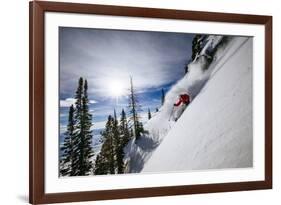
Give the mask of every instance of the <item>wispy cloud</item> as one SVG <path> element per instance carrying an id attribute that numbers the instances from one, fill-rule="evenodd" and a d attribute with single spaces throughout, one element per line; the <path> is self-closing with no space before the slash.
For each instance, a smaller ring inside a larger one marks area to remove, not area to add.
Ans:
<path id="1" fill-rule="evenodd" d="M 67 130 L 67 126 L 65 125 L 60 124 L 60 132 L 61 134 L 66 132 Z"/>
<path id="2" fill-rule="evenodd" d="M 184 64 L 190 56 L 190 40 L 193 36 L 189 34 L 150 32 L 122 31 L 70 28 L 60 28 L 60 55 L 61 91 L 65 93 L 72 93 L 75 89 L 77 79 L 82 76 L 88 79 L 89 83 L 89 92 L 97 96 L 103 96 L 107 94 L 106 85 L 110 83 L 113 79 L 119 79 L 129 86 L 129 76 L 132 75 L 135 87 L 140 90 L 145 90 L 151 88 L 155 88 L 167 83 L 175 81 L 183 72 Z"/>
<path id="3" fill-rule="evenodd" d="M 70 107 L 71 105 L 75 105 L 75 101 L 77 101 L 73 98 L 67 98 L 63 100 L 60 100 L 60 107 Z M 89 100 L 89 104 L 95 104 L 99 102 L 95 100 Z"/>
<path id="4" fill-rule="evenodd" d="M 91 104 L 95 104 L 99 102 L 95 100 L 94 100 L 89 100 L 90 105 Z"/>
<path id="5" fill-rule="evenodd" d="M 74 105 L 75 101 L 75 99 L 73 98 L 67 98 L 63 100 L 60 100 L 60 107 L 71 107 L 69 106 Z"/>
<path id="6" fill-rule="evenodd" d="M 147 121 L 147 111 L 149 107 L 152 113 L 160 104 L 160 97 L 161 89 L 168 87 L 182 77 L 185 64 L 191 55 L 191 45 L 193 34 L 176 33 L 125 31 L 94 29 L 72 28 L 60 28 L 59 38 L 60 72 L 60 93 L 61 119 L 68 114 L 68 110 L 63 108 L 68 107 L 75 103 L 74 95 L 76 90 L 79 77 L 87 78 L 89 87 L 89 95 L 90 111 L 93 117 L 93 125 L 92 129 L 104 129 L 108 115 L 112 115 L 115 109 L 119 118 L 122 109 L 128 110 L 128 100 L 126 96 L 129 92 L 129 88 L 130 84 L 129 77 L 132 76 L 135 89 L 140 98 L 142 109 L 139 114 L 142 118 L 142 122 Z M 108 89 L 113 86 L 115 80 L 121 81 L 125 91 L 118 101 Z M 60 130 L 66 130 L 64 125 Z M 60 123 L 67 123 L 63 119 Z"/>

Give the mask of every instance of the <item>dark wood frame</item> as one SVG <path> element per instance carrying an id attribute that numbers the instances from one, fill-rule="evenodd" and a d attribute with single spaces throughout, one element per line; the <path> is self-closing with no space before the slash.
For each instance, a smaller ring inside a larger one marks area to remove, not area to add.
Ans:
<path id="1" fill-rule="evenodd" d="M 36 204 L 49 203 L 82 201 L 127 198 L 146 197 L 174 195 L 204 193 L 234 191 L 247 190 L 268 189 L 272 188 L 272 16 L 249 15 L 218 13 L 191 11 L 159 9 L 111 6 L 83 4 L 33 1 L 29 4 L 30 13 L 30 34 L 29 38 L 30 46 L 30 104 L 29 106 L 30 126 L 29 161 L 30 159 L 29 172 L 29 197 L 30 203 Z M 195 20 L 215 22 L 243 23 L 265 25 L 265 133 L 265 180 L 261 181 L 196 185 L 161 187 L 98 191 L 62 193 L 46 194 L 44 190 L 44 108 L 44 100 L 45 96 L 44 89 L 44 13 L 48 11 L 57 12 L 95 14 L 119 16 L 144 17 L 170 19 Z"/>

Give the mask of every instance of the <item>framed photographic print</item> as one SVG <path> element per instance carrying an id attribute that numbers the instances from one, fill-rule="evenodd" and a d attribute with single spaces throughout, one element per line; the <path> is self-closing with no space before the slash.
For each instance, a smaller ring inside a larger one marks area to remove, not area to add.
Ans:
<path id="1" fill-rule="evenodd" d="M 30 5 L 30 202 L 35 204 L 175 195 L 261 189 L 270 189 L 272 185 L 272 16 L 264 16 L 160 9 L 33 1 Z"/>

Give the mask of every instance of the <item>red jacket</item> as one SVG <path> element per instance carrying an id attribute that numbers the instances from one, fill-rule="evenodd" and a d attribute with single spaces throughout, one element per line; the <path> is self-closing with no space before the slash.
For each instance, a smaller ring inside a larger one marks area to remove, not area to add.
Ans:
<path id="1" fill-rule="evenodd" d="M 184 94 L 180 95 L 180 96 L 178 100 L 174 105 L 174 106 L 178 106 L 182 104 L 187 104 L 185 105 L 189 104 L 190 100 L 190 96 L 187 94 Z"/>

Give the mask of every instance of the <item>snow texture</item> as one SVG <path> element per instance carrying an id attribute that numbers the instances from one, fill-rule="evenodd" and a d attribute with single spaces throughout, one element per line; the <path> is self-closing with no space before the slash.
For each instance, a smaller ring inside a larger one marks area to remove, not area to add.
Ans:
<path id="1" fill-rule="evenodd" d="M 141 137 L 137 142 L 131 140 L 125 149 L 126 172 L 130 173 L 145 172 L 177 171 L 252 167 L 253 163 L 252 113 L 252 38 L 244 37 L 229 37 L 222 43 L 223 37 L 209 35 L 203 49 L 193 62 L 188 65 L 189 71 L 185 76 L 174 85 L 166 95 L 164 104 L 160 109 L 145 125 L 145 129 L 149 131 L 149 134 Z M 174 113 L 177 112 L 173 105 L 181 93 L 188 93 L 191 97 L 191 102 L 177 121 L 174 121 Z M 214 51 L 216 52 L 210 65 L 208 62 L 209 54 Z"/>

